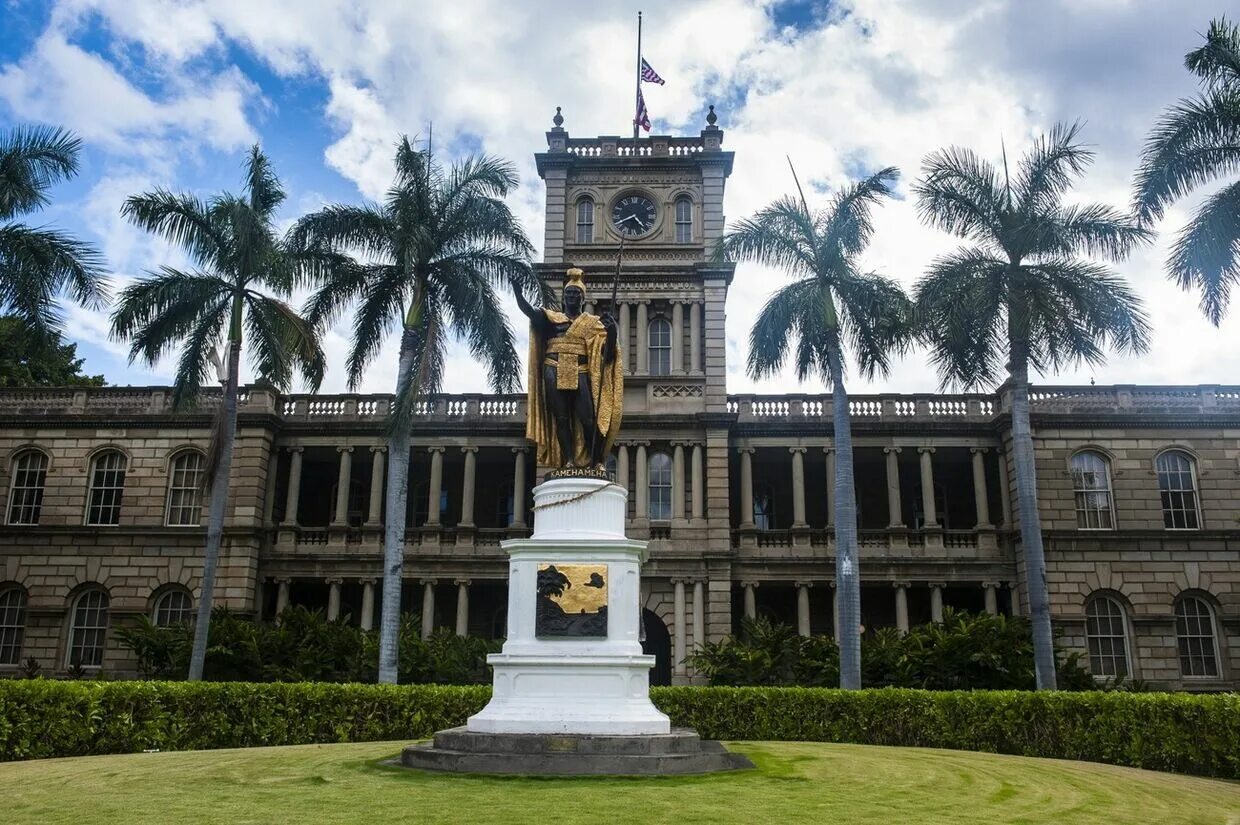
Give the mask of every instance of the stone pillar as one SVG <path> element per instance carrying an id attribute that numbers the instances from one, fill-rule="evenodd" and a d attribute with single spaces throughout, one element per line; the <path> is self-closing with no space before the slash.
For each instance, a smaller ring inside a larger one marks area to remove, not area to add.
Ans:
<path id="1" fill-rule="evenodd" d="M 273 450 L 268 459 L 263 502 L 264 522 L 264 527 L 269 530 L 275 528 L 274 516 L 275 496 L 277 477 L 278 455 Z"/>
<path id="2" fill-rule="evenodd" d="M 637 520 L 646 520 L 648 516 L 648 467 L 645 443 L 638 443 L 636 450 L 636 477 L 634 494 Z"/>
<path id="3" fill-rule="evenodd" d="M 454 581 L 458 587 L 458 595 L 456 608 L 455 635 L 464 637 L 468 635 L 469 615 L 469 579 L 458 579 Z"/>
<path id="4" fill-rule="evenodd" d="M 809 592 L 810 582 L 796 582 L 797 594 L 797 627 L 799 636 L 808 637 L 811 633 Z"/>
<path id="5" fill-rule="evenodd" d="M 513 509 L 510 526 L 514 528 L 526 528 L 525 512 L 526 492 L 526 457 L 528 450 L 524 447 L 511 448 L 514 454 Z"/>
<path id="6" fill-rule="evenodd" d="M 839 596 L 836 582 L 832 581 L 830 584 L 832 607 L 832 617 L 833 621 L 832 628 L 832 637 L 838 644 L 841 632 L 839 606 Z"/>
<path id="7" fill-rule="evenodd" d="M 695 301 L 689 304 L 689 333 L 690 337 L 689 360 L 689 374 L 694 375 L 702 374 L 701 357 L 701 304 Z"/>
<path id="8" fill-rule="evenodd" d="M 362 594 L 360 624 L 362 630 L 368 631 L 373 629 L 375 585 L 376 581 L 374 578 L 364 578 L 360 580 L 363 589 Z"/>
<path id="9" fill-rule="evenodd" d="M 648 363 L 648 301 L 641 301 L 637 303 L 636 324 L 636 374 L 645 375 L 649 374 Z"/>
<path id="10" fill-rule="evenodd" d="M 753 448 L 741 448 L 739 452 L 741 456 L 740 505 L 741 511 L 740 529 L 754 529 L 753 514 L 753 493 L 752 460 Z"/>
<path id="11" fill-rule="evenodd" d="M 434 628 L 435 594 L 436 579 L 422 580 L 423 586 L 423 594 L 421 614 L 421 637 L 424 641 L 432 635 Z"/>
<path id="12" fill-rule="evenodd" d="M 705 584 L 701 579 L 694 581 L 693 594 L 693 649 L 698 651 L 705 642 Z"/>
<path id="13" fill-rule="evenodd" d="M 290 578 L 276 578 L 277 588 L 277 595 L 275 612 L 277 617 L 288 607 L 290 598 Z"/>
<path id="14" fill-rule="evenodd" d="M 806 527 L 804 456 L 806 449 L 802 447 L 794 447 L 789 450 L 792 457 L 792 480 L 793 528 L 802 528 Z"/>
<path id="15" fill-rule="evenodd" d="M 686 642 L 685 589 L 683 579 L 673 579 L 674 603 L 674 614 L 673 619 L 674 631 L 673 666 L 675 675 L 682 678 L 687 674 L 685 659 L 687 655 Z"/>
<path id="16" fill-rule="evenodd" d="M 462 489 L 461 516 L 460 527 L 474 527 L 474 509 L 477 447 L 461 447 L 464 457 L 464 467 Z"/>
<path id="17" fill-rule="evenodd" d="M 904 527 L 902 516 L 898 457 L 902 449 L 898 447 L 886 447 L 884 451 L 886 458 L 886 471 L 887 493 L 889 512 L 889 528 L 900 528 Z"/>
<path id="18" fill-rule="evenodd" d="M 997 590 L 999 582 L 989 581 L 983 582 L 985 611 L 989 615 L 993 616 L 998 614 Z"/>
<path id="19" fill-rule="evenodd" d="M 630 306 L 626 301 L 619 304 L 618 331 L 618 340 L 623 360 L 624 373 L 628 374 L 631 369 L 631 350 L 629 346 Z"/>
<path id="20" fill-rule="evenodd" d="M 347 521 L 349 497 L 349 490 L 351 483 L 351 471 L 352 447 L 337 447 L 339 455 L 337 489 L 333 526 L 342 527 L 347 525 Z"/>
<path id="21" fill-rule="evenodd" d="M 429 451 L 431 456 L 431 468 L 428 489 L 428 501 L 427 526 L 436 526 L 440 524 L 440 504 L 442 495 L 443 447 L 430 447 Z"/>
<path id="22" fill-rule="evenodd" d="M 935 451 L 935 447 L 918 447 L 920 466 L 920 477 L 922 490 L 923 528 L 935 528 L 939 526 L 935 497 L 933 473 L 932 456 Z"/>
<path id="23" fill-rule="evenodd" d="M 300 488 L 302 471 L 302 461 L 303 447 L 293 447 L 289 449 L 291 454 L 288 487 L 287 486 L 285 512 L 283 524 L 297 527 L 298 521 L 298 515 Z"/>
<path id="24" fill-rule="evenodd" d="M 1007 453 L 1000 451 L 997 455 L 998 476 L 1000 484 L 1001 508 L 1004 529 L 1013 530 L 1014 523 L 1012 513 L 1012 508 L 1007 459 Z"/>
<path id="25" fill-rule="evenodd" d="M 629 459 L 628 446 L 620 443 L 617 447 L 616 482 L 628 492 L 632 498 L 632 491 L 630 487 Z"/>
<path id="26" fill-rule="evenodd" d="M 901 635 L 907 634 L 909 630 L 909 623 L 907 594 L 908 582 L 895 582 L 893 585 L 895 589 L 895 608 L 897 628 Z"/>
<path id="27" fill-rule="evenodd" d="M 339 619 L 341 603 L 341 591 L 342 579 L 338 578 L 328 578 L 326 581 L 329 587 L 327 611 L 327 621 L 335 621 Z"/>
<path id="28" fill-rule="evenodd" d="M 835 524 L 835 449 L 831 447 L 823 448 L 826 461 L 826 478 L 827 522 L 826 526 L 831 529 Z"/>
<path id="29" fill-rule="evenodd" d="M 382 507 L 384 495 L 385 463 L 386 447 L 371 447 L 372 457 L 372 466 L 371 481 L 369 493 L 369 505 L 366 526 L 371 527 L 376 527 L 380 525 L 382 516 Z"/>
<path id="30" fill-rule="evenodd" d="M 684 502 L 685 498 L 685 472 L 684 449 L 682 444 L 676 443 L 673 448 L 672 485 L 672 516 L 673 520 L 683 521 L 685 514 Z"/>
<path id="31" fill-rule="evenodd" d="M 1022 615 L 1019 589 L 1017 581 L 1008 582 L 1010 605 L 1010 612 L 1012 616 L 1018 616 Z"/>
<path id="32" fill-rule="evenodd" d="M 694 444 L 692 448 L 691 469 L 691 518 L 696 521 L 704 518 L 704 467 L 703 450 L 701 444 Z"/>
<path id="33" fill-rule="evenodd" d="M 989 529 L 993 527 L 990 521 L 988 494 L 985 472 L 984 459 L 987 450 L 983 448 L 971 447 L 974 493 L 975 497 L 976 525 L 977 529 Z"/>
<path id="34" fill-rule="evenodd" d="M 931 593 L 931 620 L 936 623 L 941 623 L 943 620 L 943 589 L 945 584 L 941 582 L 930 583 Z"/>
<path id="35" fill-rule="evenodd" d="M 744 614 L 745 618 L 752 620 L 756 618 L 756 598 L 755 589 L 758 583 L 752 582 L 742 582 L 744 593 Z"/>
<path id="36" fill-rule="evenodd" d="M 684 375 L 684 363 L 682 343 L 683 337 L 683 304 L 675 300 L 672 304 L 672 330 L 670 354 L 671 358 L 671 367 L 670 374 L 675 375 Z"/>

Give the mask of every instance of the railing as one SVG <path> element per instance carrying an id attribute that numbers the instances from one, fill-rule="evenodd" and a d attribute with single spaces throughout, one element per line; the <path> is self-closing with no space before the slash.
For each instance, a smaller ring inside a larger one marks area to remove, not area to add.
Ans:
<path id="1" fill-rule="evenodd" d="M 670 137 L 657 135 L 638 139 L 609 136 L 590 138 L 571 138 L 566 142 L 565 151 L 580 157 L 688 157 L 708 150 L 702 137 Z"/>
<path id="2" fill-rule="evenodd" d="M 436 395 L 421 400 L 414 406 L 414 414 L 418 421 L 441 423 L 460 421 L 519 423 L 525 420 L 526 397 L 522 395 L 494 395 L 468 394 L 464 395 Z M 280 409 L 282 417 L 289 422 L 314 421 L 330 418 L 350 420 L 380 420 L 389 416 L 395 402 L 392 395 L 311 396 L 307 395 L 289 395 L 282 399 Z"/>
<path id="3" fill-rule="evenodd" d="M 864 553 L 885 553 L 895 545 L 897 537 L 901 547 L 922 548 L 927 547 L 927 532 L 918 530 L 900 531 L 896 532 L 884 529 L 858 530 L 858 549 Z M 763 549 L 789 548 L 796 545 L 798 532 L 790 529 L 772 529 L 766 530 L 733 528 L 732 533 L 732 545 L 736 547 L 748 545 Z M 975 530 L 941 530 L 943 549 L 977 549 L 980 544 L 979 533 Z M 834 531 L 830 529 L 815 528 L 800 533 L 807 536 L 810 547 L 826 548 L 835 546 Z"/>
<path id="4" fill-rule="evenodd" d="M 949 396 L 937 395 L 905 395 L 853 396 L 849 398 L 849 416 L 855 420 L 939 420 L 958 421 L 965 420 L 986 421 L 992 418 L 997 408 L 995 396 L 970 394 Z M 727 410 L 737 414 L 739 421 L 819 420 L 830 421 L 834 413 L 834 402 L 830 395 L 806 396 L 794 395 L 776 396 L 737 395 L 728 397 Z"/>

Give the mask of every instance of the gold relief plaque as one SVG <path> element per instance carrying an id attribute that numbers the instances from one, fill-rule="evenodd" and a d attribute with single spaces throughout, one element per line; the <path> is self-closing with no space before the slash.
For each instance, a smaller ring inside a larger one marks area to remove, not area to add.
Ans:
<path id="1" fill-rule="evenodd" d="M 607 634 L 607 585 L 608 569 L 605 564 L 577 564 L 557 565 L 548 564 L 539 566 L 537 580 L 536 637 L 586 637 L 605 638 Z"/>

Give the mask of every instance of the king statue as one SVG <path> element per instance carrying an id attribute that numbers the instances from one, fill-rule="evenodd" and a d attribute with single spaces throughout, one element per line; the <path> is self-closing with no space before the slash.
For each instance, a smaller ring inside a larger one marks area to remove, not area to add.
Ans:
<path id="1" fill-rule="evenodd" d="M 586 474 L 605 475 L 604 461 L 620 428 L 623 394 L 623 360 L 617 341 L 617 324 L 612 314 L 595 315 L 584 312 L 586 293 L 582 269 L 568 268 L 562 295 L 562 310 L 532 307 L 518 289 L 515 300 L 530 321 L 527 393 L 528 397 L 527 438 L 537 443 L 537 463 L 555 471 L 584 470 Z"/>

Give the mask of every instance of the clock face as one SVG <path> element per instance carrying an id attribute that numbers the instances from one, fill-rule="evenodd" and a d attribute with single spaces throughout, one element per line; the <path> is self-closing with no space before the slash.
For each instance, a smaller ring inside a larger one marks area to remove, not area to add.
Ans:
<path id="1" fill-rule="evenodd" d="M 628 238 L 644 235 L 652 229 L 654 225 L 656 214 L 655 204 L 649 199 L 641 195 L 633 194 L 624 197 L 615 202 L 612 209 L 612 220 L 615 230 Z"/>

